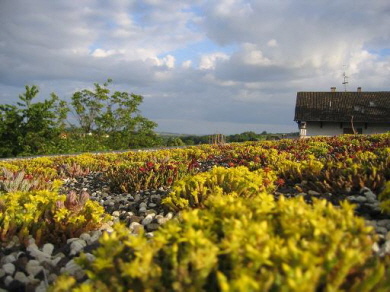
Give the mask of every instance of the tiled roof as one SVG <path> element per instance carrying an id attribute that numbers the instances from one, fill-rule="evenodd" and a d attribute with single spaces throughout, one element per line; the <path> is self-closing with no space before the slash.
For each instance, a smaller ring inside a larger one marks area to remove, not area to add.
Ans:
<path id="1" fill-rule="evenodd" d="M 298 92 L 297 96 L 294 121 L 324 121 L 349 122 L 353 116 L 355 122 L 390 122 L 390 92 L 361 92 Z"/>

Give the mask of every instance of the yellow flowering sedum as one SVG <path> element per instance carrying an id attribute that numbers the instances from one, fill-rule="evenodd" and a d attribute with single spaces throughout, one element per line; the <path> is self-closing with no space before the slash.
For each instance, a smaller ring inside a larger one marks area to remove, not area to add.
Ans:
<path id="1" fill-rule="evenodd" d="M 248 199 L 264 194 L 266 191 L 270 192 L 275 188 L 274 183 L 276 176 L 273 171 L 269 171 L 259 170 L 252 172 L 246 167 L 239 167 L 227 169 L 222 167 L 215 167 L 210 171 L 192 176 L 188 176 L 174 184 L 172 188 L 172 192 L 163 200 L 163 204 L 176 211 L 189 208 L 203 207 L 205 202 L 210 195 L 228 195 L 236 197 L 244 197 Z"/>
<path id="2" fill-rule="evenodd" d="M 86 270 L 89 280 L 80 286 L 66 276 L 60 277 L 52 289 L 54 291 L 63 291 L 55 287 L 62 287 L 74 291 L 270 291 L 361 291 L 362 287 L 367 291 L 383 291 L 390 284 L 383 264 L 370 262 L 372 256 L 371 247 L 375 239 L 372 228 L 366 226 L 364 220 L 353 215 L 353 207 L 346 203 L 338 209 L 325 201 L 315 200 L 312 205 L 306 204 L 301 198 L 273 200 L 272 196 L 255 197 L 250 200 L 231 196 L 214 195 L 205 202 L 205 208 L 183 211 L 177 219 L 169 222 L 157 231 L 153 239 L 149 241 L 141 234 L 135 237 L 122 225 L 116 225 L 113 233 L 104 235 L 100 241 L 101 245 L 94 253 L 96 259 L 90 263 L 83 255 L 78 261 Z"/>
<path id="3" fill-rule="evenodd" d="M 63 203 L 66 199 L 66 195 L 60 195 L 55 192 L 44 190 L 42 191 L 20 192 L 11 192 L 0 196 L 0 235 L 2 241 L 6 241 L 16 234 L 23 241 L 28 240 L 28 235 L 32 235 L 38 243 L 50 241 L 54 243 L 64 242 L 68 238 L 77 236 L 86 231 L 99 228 L 102 223 L 109 218 L 104 212 L 104 208 L 96 202 L 88 201 L 76 211 L 66 208 Z"/>

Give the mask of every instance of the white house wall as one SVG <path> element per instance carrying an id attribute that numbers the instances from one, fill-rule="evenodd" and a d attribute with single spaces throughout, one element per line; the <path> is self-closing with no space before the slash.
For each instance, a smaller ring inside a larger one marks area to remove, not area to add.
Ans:
<path id="1" fill-rule="evenodd" d="M 383 125 L 378 125 L 372 126 L 368 125 L 367 129 L 364 129 L 363 127 L 363 134 L 371 134 L 382 133 L 389 132 L 390 130 L 390 125 L 388 124 L 381 124 Z"/>
<path id="2" fill-rule="evenodd" d="M 343 134 L 343 128 L 351 128 L 351 123 L 342 123 L 342 127 L 340 127 L 340 122 L 322 122 L 322 127 L 320 122 L 307 122 L 306 129 L 306 136 L 333 136 Z M 390 131 L 390 125 L 385 123 L 381 124 L 367 124 L 367 130 L 365 127 L 366 125 L 363 123 L 354 123 L 354 129 L 362 128 L 362 134 L 367 134 L 384 133 Z"/>

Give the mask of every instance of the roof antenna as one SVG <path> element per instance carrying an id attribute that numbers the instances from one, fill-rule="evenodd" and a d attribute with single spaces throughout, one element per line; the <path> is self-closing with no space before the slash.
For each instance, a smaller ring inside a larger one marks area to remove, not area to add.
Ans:
<path id="1" fill-rule="evenodd" d="M 347 90 L 348 78 L 350 78 L 346 75 L 345 71 L 346 65 L 343 65 L 344 69 L 343 75 L 343 79 L 344 81 L 342 83 L 344 86 L 345 93 Z"/>

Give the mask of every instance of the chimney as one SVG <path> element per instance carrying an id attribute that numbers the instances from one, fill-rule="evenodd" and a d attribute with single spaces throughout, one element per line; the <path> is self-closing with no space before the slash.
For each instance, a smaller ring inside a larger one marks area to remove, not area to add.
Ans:
<path id="1" fill-rule="evenodd" d="M 331 92 L 336 92 L 336 87 L 331 87 Z"/>
<path id="2" fill-rule="evenodd" d="M 361 87 L 357 87 L 357 92 L 362 92 L 362 88 Z"/>

